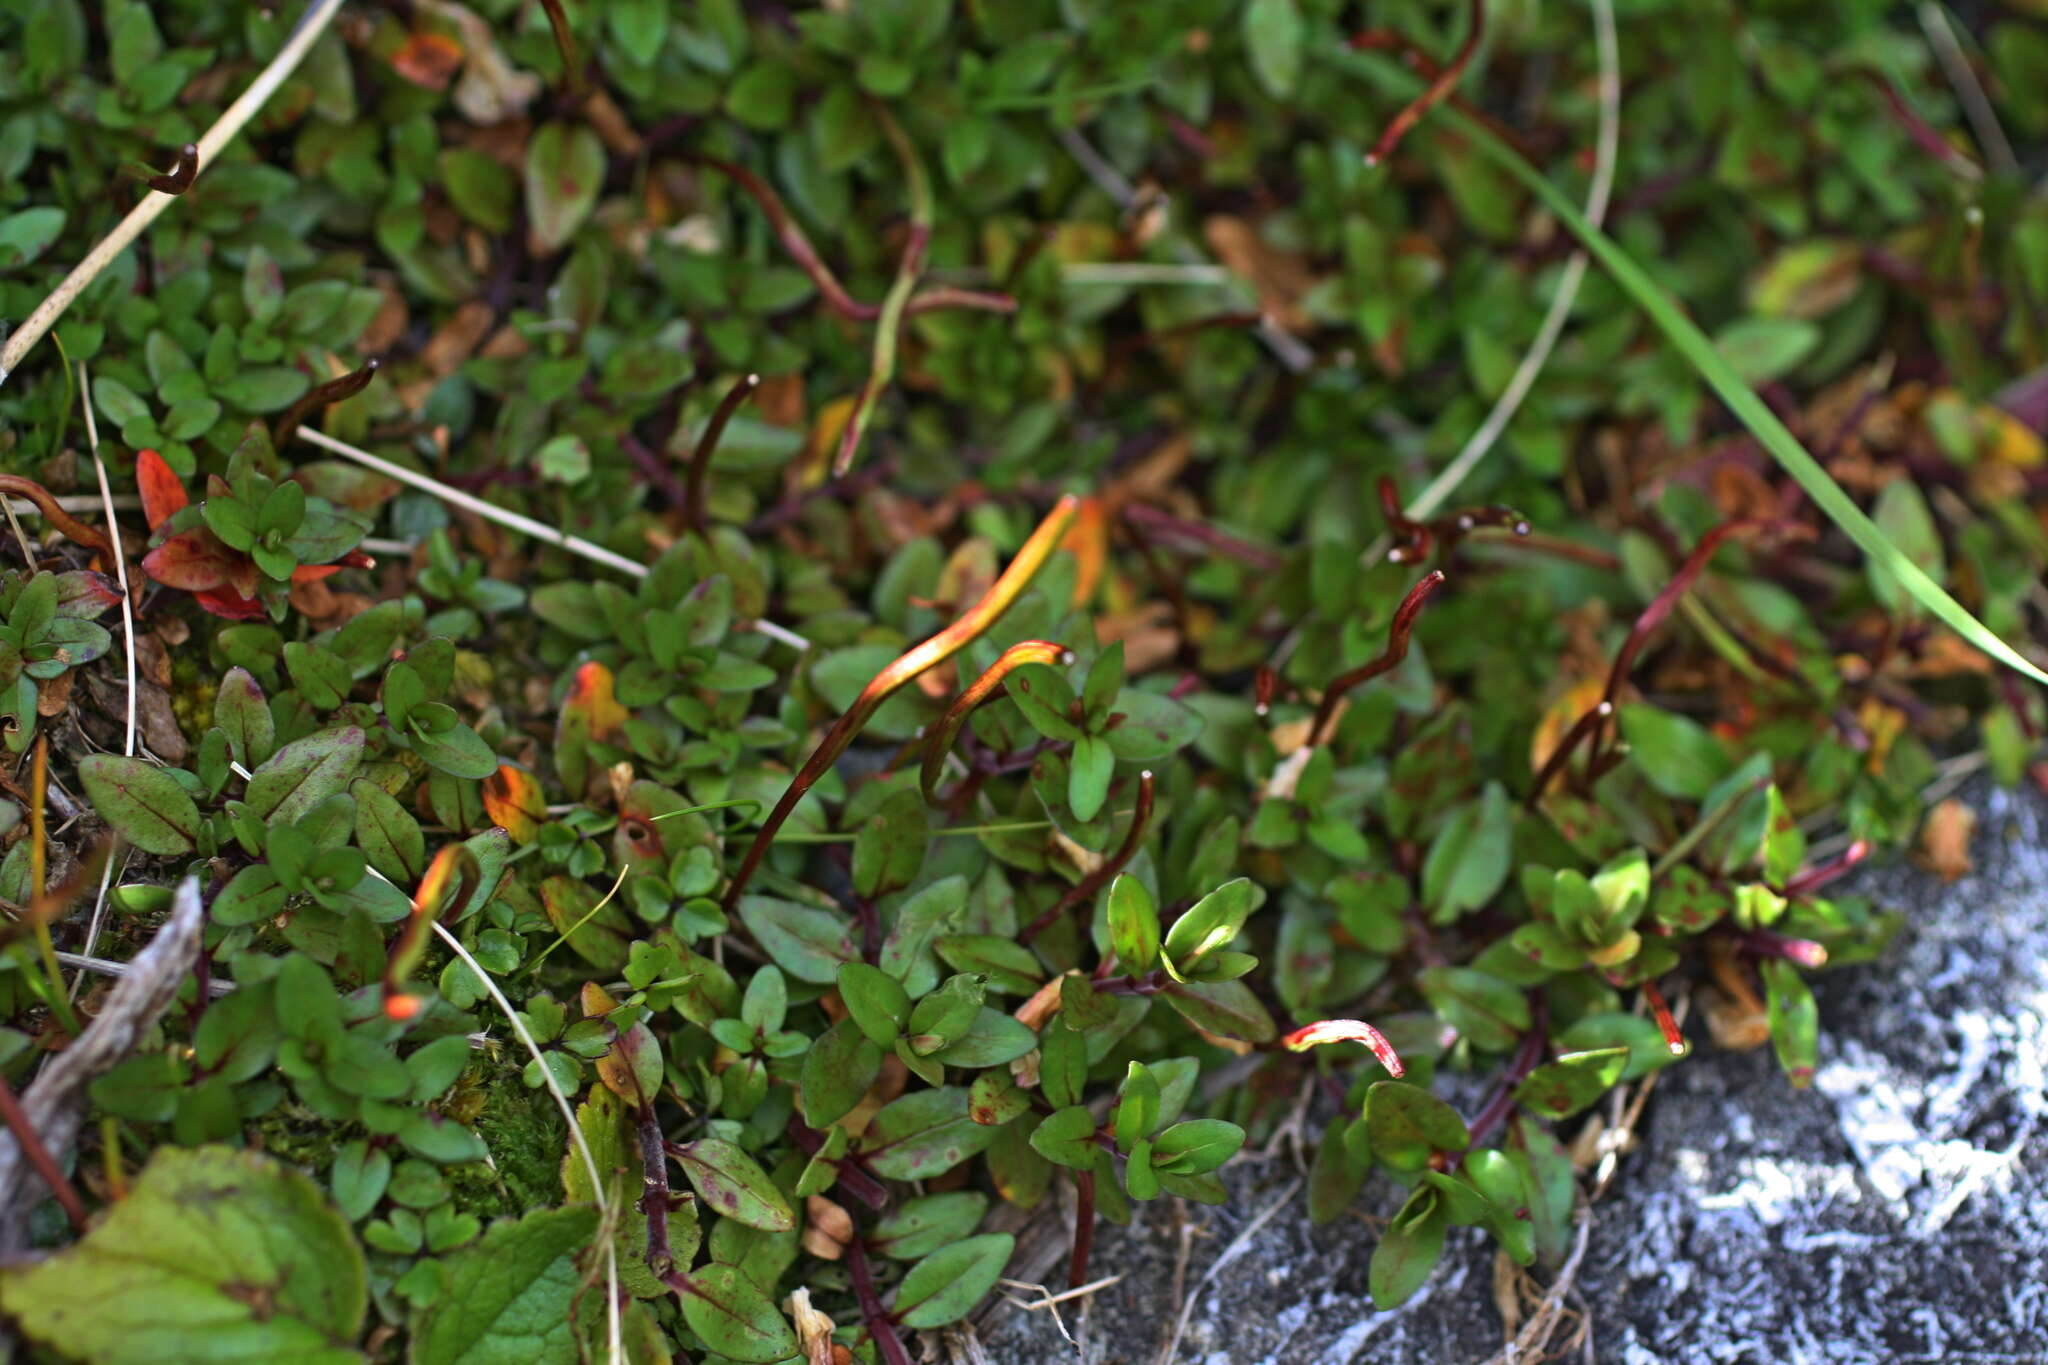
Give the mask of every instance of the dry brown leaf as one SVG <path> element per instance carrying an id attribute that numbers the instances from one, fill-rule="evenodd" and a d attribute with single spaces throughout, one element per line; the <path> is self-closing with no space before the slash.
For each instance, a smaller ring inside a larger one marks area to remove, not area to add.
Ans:
<path id="1" fill-rule="evenodd" d="M 479 299 L 463 303 L 436 331 L 421 350 L 421 362 L 438 378 L 444 378 L 453 373 L 471 356 L 492 325 L 495 315 L 490 306 Z"/>
<path id="2" fill-rule="evenodd" d="M 1951 797 L 1936 805 L 1928 814 L 1921 828 L 1914 854 L 1914 862 L 1947 882 L 1952 882 L 1974 870 L 1969 845 L 1978 820 L 1976 813 L 1959 798 Z"/>
<path id="3" fill-rule="evenodd" d="M 1277 249 L 1262 241 L 1252 224 L 1231 215 L 1214 215 L 1203 222 L 1204 237 L 1210 248 L 1232 272 L 1244 277 L 1254 286 L 1264 311 L 1289 331 L 1306 331 L 1312 323 L 1298 302 L 1317 281 L 1300 254 Z"/>

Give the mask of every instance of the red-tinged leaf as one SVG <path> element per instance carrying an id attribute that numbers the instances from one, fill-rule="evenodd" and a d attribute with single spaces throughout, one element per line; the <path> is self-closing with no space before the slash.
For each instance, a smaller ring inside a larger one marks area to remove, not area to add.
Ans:
<path id="1" fill-rule="evenodd" d="M 1287 1035 L 1284 1040 L 1287 1050 L 1300 1052 L 1321 1044 L 1340 1042 L 1357 1042 L 1367 1045 L 1390 1074 L 1397 1078 L 1404 1074 L 1404 1068 L 1394 1048 L 1380 1031 L 1363 1021 L 1350 1019 L 1326 1019 L 1300 1028 Z"/>
<path id="2" fill-rule="evenodd" d="M 671 1149 L 672 1153 L 708 1210 L 765 1232 L 787 1232 L 796 1226 L 795 1215 L 786 1197 L 755 1160 L 733 1142 L 709 1136 Z"/>
<path id="3" fill-rule="evenodd" d="M 361 727 L 347 726 L 315 733 L 284 746 L 252 774 L 244 799 L 257 817 L 286 823 L 296 821 L 320 802 L 347 789 L 362 760 L 366 737 Z"/>
<path id="4" fill-rule="evenodd" d="M 463 48 L 449 36 L 430 32 L 417 32 L 410 35 L 391 57 L 393 68 L 407 80 L 426 89 L 438 91 L 446 88 L 463 62 Z"/>
<path id="5" fill-rule="evenodd" d="M 196 593 L 206 592 L 226 587 L 237 562 L 243 558 L 220 541 L 211 531 L 200 528 L 174 535 L 149 552 L 142 561 L 143 568 L 150 577 L 164 585 Z"/>
<path id="6" fill-rule="evenodd" d="M 555 759 L 558 773 L 572 796 L 580 795 L 588 772 L 589 759 L 584 747 L 590 742 L 610 742 L 629 714 L 614 698 L 614 673 L 601 662 L 587 661 L 578 668 L 558 716 Z"/>
<path id="7" fill-rule="evenodd" d="M 93 619 L 120 603 L 121 595 L 116 583 L 103 575 L 87 570 L 61 572 L 56 577 L 57 594 L 56 611 L 59 616 Z"/>
<path id="8" fill-rule="evenodd" d="M 191 796 L 166 771 L 136 758 L 99 753 L 79 760 L 78 768 L 87 796 L 97 811 L 124 839 L 148 853 L 173 857 L 193 852 L 204 822 Z"/>
<path id="9" fill-rule="evenodd" d="M 264 619 L 268 614 L 260 602 L 244 597 L 227 587 L 194 594 L 195 600 L 209 613 L 225 619 L 241 621 Z"/>
<path id="10" fill-rule="evenodd" d="M 173 514 L 188 505 L 189 496 L 176 475 L 155 449 L 146 448 L 138 451 L 135 474 L 147 524 L 153 531 Z"/>
<path id="11" fill-rule="evenodd" d="M 482 798 L 487 814 L 494 823 L 504 828 L 516 844 L 524 844 L 532 840 L 546 814 L 544 797 L 537 779 L 522 766 L 503 761 L 495 772 L 482 780 Z"/>
<path id="12" fill-rule="evenodd" d="M 290 576 L 290 582 L 296 585 L 318 581 L 339 572 L 345 565 L 337 563 L 325 565 L 300 565 L 294 568 Z"/>

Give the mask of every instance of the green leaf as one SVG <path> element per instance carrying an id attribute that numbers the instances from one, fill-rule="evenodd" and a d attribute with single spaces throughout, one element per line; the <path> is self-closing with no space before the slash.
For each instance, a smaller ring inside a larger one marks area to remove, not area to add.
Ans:
<path id="1" fill-rule="evenodd" d="M 603 146 L 596 133 L 586 125 L 550 122 L 537 129 L 527 144 L 524 179 L 524 193 L 531 234 L 540 253 L 552 253 L 568 243 L 594 207 L 606 168 Z"/>
<path id="2" fill-rule="evenodd" d="M 1112 882 L 1108 902 L 1108 918 L 1112 944 L 1122 968 L 1131 974 L 1140 975 L 1150 972 L 1157 963 L 1161 944 L 1160 926 L 1155 902 L 1148 888 L 1135 876 L 1123 872 Z"/>
<path id="3" fill-rule="evenodd" d="M 1946 557 L 1939 530 L 1919 486 L 1909 477 L 1891 481 L 1878 496 L 1873 512 L 1875 523 L 1901 556 L 1938 584 L 1946 577 Z M 1872 594 L 1887 611 L 1897 614 L 1912 604 L 1912 599 L 1890 567 L 1874 558 L 1865 565 Z"/>
<path id="4" fill-rule="evenodd" d="M 1100 735 L 1085 735 L 1073 745 L 1067 794 L 1068 804 L 1076 821 L 1091 820 L 1102 808 L 1114 769 L 1115 756 L 1107 740 Z"/>
<path id="5" fill-rule="evenodd" d="M 1817 1007 L 1810 989 L 1793 963 L 1769 958 L 1758 965 L 1766 988 L 1767 1014 L 1774 1048 L 1782 1069 L 1794 1087 L 1804 1088 L 1811 1085 L 1817 1061 Z"/>
<path id="6" fill-rule="evenodd" d="M 1821 343 L 1821 329 L 1812 321 L 1790 317 L 1749 317 L 1735 321 L 1718 331 L 1713 344 L 1718 354 L 1741 380 L 1749 385 L 1767 384 L 1790 373 Z"/>
<path id="7" fill-rule="evenodd" d="M 322 801 L 348 788 L 360 764 L 365 746 L 365 733 L 360 727 L 348 726 L 317 733 L 284 746 L 252 773 L 245 797 L 249 810 L 259 818 L 288 823 L 296 821 Z"/>
<path id="8" fill-rule="evenodd" d="M 739 916 L 751 935 L 783 970 L 798 980 L 820 984 L 834 983 L 842 966 L 860 960 L 847 925 L 831 913 L 764 896 L 750 895 L 740 899 Z"/>
<path id="9" fill-rule="evenodd" d="M 93 754 L 80 759 L 77 767 L 89 801 L 114 830 L 139 849 L 161 856 L 179 856 L 193 852 L 203 824 L 198 808 L 182 786 L 162 769 L 138 759 L 110 754 Z"/>
<path id="10" fill-rule="evenodd" d="M 213 395 L 233 407 L 249 413 L 268 413 L 282 411 L 303 395 L 310 386 L 310 381 L 304 373 L 292 368 L 255 366 L 241 368 L 211 387 Z"/>
<path id="11" fill-rule="evenodd" d="M 1566 1054 L 1538 1068 L 1515 1089 L 1516 1102 L 1547 1119 L 1559 1120 L 1580 1112 L 1601 1098 L 1619 1081 L 1631 1055 L 1628 1047 L 1614 1047 Z"/>
<path id="12" fill-rule="evenodd" d="M 535 1212 L 493 1225 L 479 1242 L 445 1260 L 446 1288 L 414 1320 L 411 1358 L 415 1365 L 512 1365 L 516 1362 L 569 1364 L 578 1358 L 571 1307 L 584 1280 L 577 1259 L 597 1238 L 600 1219 L 594 1207 L 576 1206 Z"/>
<path id="13" fill-rule="evenodd" d="M 782 1362 L 798 1354 L 799 1344 L 794 1332 L 769 1297 L 740 1266 L 715 1262 L 690 1273 L 682 1292 L 682 1312 L 691 1330 L 714 1352 L 738 1362 Z"/>
<path id="14" fill-rule="evenodd" d="M 984 1005 L 978 1010 L 966 1031 L 954 1036 L 948 1044 L 930 1055 L 944 1065 L 975 1069 L 1002 1066 L 1023 1057 L 1038 1045 L 1038 1038 L 1031 1028 L 1008 1014 Z"/>
<path id="15" fill-rule="evenodd" d="M 1396 1171 L 1414 1172 L 1426 1168 L 1433 1153 L 1462 1151 L 1470 1144 L 1470 1135 L 1463 1120 L 1451 1106 L 1426 1090 L 1405 1081 L 1377 1081 L 1368 1091 L 1365 1112 L 1366 1133 L 1375 1157 Z"/>
<path id="16" fill-rule="evenodd" d="M 1529 1006 L 1521 991 L 1509 983 L 1471 968 L 1432 966 L 1417 974 L 1417 985 L 1439 1015 L 1483 1051 L 1506 1052 L 1515 1047 L 1521 1032 L 1530 1026 Z"/>
<path id="17" fill-rule="evenodd" d="M 985 1149 L 999 1130 L 974 1123 L 969 1113 L 969 1091 L 960 1087 L 941 1087 L 902 1095 L 877 1112 L 861 1140 L 861 1150 L 873 1172 L 886 1178 L 902 1180 L 928 1179 L 950 1169 Z"/>
<path id="18" fill-rule="evenodd" d="M 417 819 L 384 789 L 364 779 L 356 779 L 348 788 L 355 801 L 354 830 L 356 842 L 373 868 L 398 885 L 409 886 L 418 881 L 426 867 L 425 838 Z"/>
<path id="19" fill-rule="evenodd" d="M 1074 1104 L 1057 1110 L 1044 1118 L 1031 1133 L 1030 1145 L 1049 1161 L 1075 1169 L 1094 1169 L 1099 1153 L 1095 1140 L 1098 1124 L 1085 1105 Z"/>
<path id="20" fill-rule="evenodd" d="M 1464 1174 L 1488 1204 L 1488 1224 L 1511 1259 L 1524 1266 L 1531 1264 L 1535 1257 L 1529 1192 L 1522 1165 L 1505 1152 L 1493 1147 L 1468 1153 L 1464 1162 Z"/>
<path id="21" fill-rule="evenodd" d="M 1246 1137 L 1245 1131 L 1237 1124 L 1217 1119 L 1190 1119 L 1175 1124 L 1161 1132 L 1153 1144 L 1152 1165 L 1162 1174 L 1200 1175 L 1219 1167 L 1243 1147 Z"/>
<path id="22" fill-rule="evenodd" d="M 1268 94 L 1278 99 L 1285 99 L 1293 93 L 1302 67 L 1305 38 L 1305 25 L 1296 0 L 1252 0 L 1244 12 L 1243 29 L 1253 72 Z"/>
<path id="23" fill-rule="evenodd" d="M 1588 220 L 1568 196 L 1483 125 L 1454 108 L 1439 103 L 1432 112 L 1532 192 L 1565 225 L 1768 452 L 1869 558 L 1894 576 L 1906 592 L 1975 647 L 2038 682 L 2048 683 L 2048 673 L 2010 647 L 1900 551 L 1807 451 L 1701 331 L 1627 252 Z M 1420 92 L 1422 82 L 1391 60 L 1361 53 L 1332 53 L 1327 59 L 1409 97 Z"/>
<path id="24" fill-rule="evenodd" d="M 1111 724 L 1105 735 L 1117 760 L 1145 762 L 1164 759 L 1197 740 L 1205 730 L 1202 715 L 1167 697 L 1129 687 L 1118 693 L 1111 707 Z"/>
<path id="25" fill-rule="evenodd" d="M 1253 991 L 1241 980 L 1175 982 L 1160 993 L 1169 1005 L 1194 1025 L 1211 1033 L 1259 1044 L 1271 1042 L 1277 1034 L 1277 1029 L 1269 1013 Z"/>
<path id="26" fill-rule="evenodd" d="M 790 1231 L 797 1224 L 787 1199 L 752 1157 L 732 1142 L 708 1136 L 675 1148 L 673 1154 L 708 1210 L 750 1226 L 771 1232 Z"/>
<path id="27" fill-rule="evenodd" d="M 1684 716 L 1644 703 L 1624 704 L 1619 711 L 1620 731 L 1631 748 L 1633 763 L 1651 785 L 1666 795 L 1694 800 L 1701 799 L 1730 772 L 1733 766 L 1720 740 L 1704 727 Z"/>
<path id="28" fill-rule="evenodd" d="M 1448 1218 L 1440 1192 L 1428 1184 L 1418 1187 L 1388 1226 L 1372 1256 L 1368 1273 L 1369 1288 L 1375 1307 L 1385 1312 L 1406 1302 L 1429 1277 L 1441 1255 Z"/>
<path id="29" fill-rule="evenodd" d="M 43 254 L 60 236 L 66 222 L 66 213 L 61 207 L 45 206 L 25 209 L 0 219 L 0 271 L 6 271 L 31 263 Z"/>
<path id="30" fill-rule="evenodd" d="M 1461 808 L 1447 821 L 1430 847 L 1423 869 L 1422 894 L 1433 923 L 1448 923 L 1469 911 L 1479 909 L 1492 900 L 1507 880 L 1513 836 L 1512 811 L 1505 789 L 1497 782 L 1488 782 L 1480 799 Z"/>
<path id="31" fill-rule="evenodd" d="M 849 1017 L 828 1028 L 812 1043 L 804 1058 L 799 1086 L 806 1124 L 821 1130 L 845 1115 L 858 1104 L 880 1072 L 883 1056 L 882 1047 L 863 1033 L 858 1023 Z"/>
<path id="32" fill-rule="evenodd" d="M 901 791 L 886 799 L 860 827 L 854 842 L 852 872 L 855 889 L 865 897 L 873 898 L 910 885 L 923 862 L 930 836 L 924 801 L 916 791 Z"/>
<path id="33" fill-rule="evenodd" d="M 896 978 L 864 962 L 853 961 L 842 964 L 838 972 L 838 989 L 851 1019 L 872 1042 L 881 1047 L 891 1046 L 909 1021 L 912 1007 L 910 997 Z"/>
<path id="34" fill-rule="evenodd" d="M 940 1327 L 965 1317 L 993 1286 L 1007 1264 L 1015 1244 L 1011 1234 L 986 1234 L 967 1238 L 933 1252 L 913 1266 L 904 1276 L 891 1309 L 905 1327 L 924 1329 Z"/>
<path id="35" fill-rule="evenodd" d="M 186 1360 L 284 1360 L 329 1363 L 363 1360 L 355 1345 L 368 1304 L 365 1261 L 347 1223 L 310 1179 L 264 1155 L 221 1147 L 165 1148 L 159 1149 L 129 1191 L 80 1242 L 39 1262 L 0 1271 L 0 1304 L 28 1337 L 68 1356 L 114 1365 Z"/>
<path id="36" fill-rule="evenodd" d="M 910 1198 L 882 1213 L 870 1232 L 870 1244 L 875 1253 L 899 1260 L 915 1260 L 968 1237 L 979 1224 L 988 1206 L 988 1196 L 972 1191 L 956 1191 Z"/>
<path id="37" fill-rule="evenodd" d="M 1238 877 L 1206 895 L 1174 922 L 1163 942 L 1163 963 L 1169 974 L 1182 981 L 1197 977 L 1207 957 L 1227 947 L 1238 935 L 1255 904 L 1258 889 L 1248 878 Z"/>

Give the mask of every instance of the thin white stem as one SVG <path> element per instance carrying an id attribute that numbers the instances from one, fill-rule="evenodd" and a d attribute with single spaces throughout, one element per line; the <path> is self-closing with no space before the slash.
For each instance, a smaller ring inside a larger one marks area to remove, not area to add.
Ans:
<path id="1" fill-rule="evenodd" d="M 54 504 L 67 512 L 88 512 L 106 509 L 110 501 L 94 495 L 67 495 L 53 497 Z M 35 504 L 26 500 L 4 499 L 9 513 L 42 517 L 42 509 Z M 117 511 L 135 511 L 141 508 L 141 499 L 135 495 L 119 495 L 111 498 L 111 506 Z"/>
<path id="2" fill-rule="evenodd" d="M 78 385 L 87 433 L 117 573 L 120 592 L 127 685 L 124 753 L 131 758 L 136 754 L 138 726 L 138 671 L 132 596 L 126 568 L 125 549 L 115 513 L 109 480 L 99 442 L 86 362 L 78 361 Z M 82 951 L 87 957 L 93 953 L 104 923 L 106 904 L 117 861 L 111 854 L 106 860 Z M 82 985 L 83 977 L 74 977 L 70 990 L 74 999 Z"/>
<path id="3" fill-rule="evenodd" d="M 1954 90 L 1991 165 L 1998 171 L 2009 173 L 2019 170 L 2019 163 L 1994 109 L 1962 48 L 1943 6 L 1931 0 L 1923 0 L 1916 8 L 1917 18 L 1949 82 Z"/>
<path id="4" fill-rule="evenodd" d="M 1492 448 L 1513 418 L 1545 366 L 1565 324 L 1587 270 L 1588 259 L 1584 251 L 1575 251 L 1568 261 L 1551 304 L 1530 347 L 1484 421 L 1450 463 L 1413 500 L 1406 515 L 1421 521 L 1435 513 Z M 1586 215 L 1596 227 L 1602 224 L 1609 204 L 1617 156 L 1620 103 L 1618 43 L 1611 0 L 1589 0 L 1595 23 L 1599 68 L 1599 125 L 1595 167 L 1588 193 Z"/>
<path id="5" fill-rule="evenodd" d="M 56 950 L 55 955 L 59 963 L 87 972 L 117 978 L 128 975 L 133 970 L 129 963 L 61 950 Z M 208 985 L 209 995 L 217 997 L 231 993 L 238 987 L 234 981 L 210 976 Z"/>
<path id="6" fill-rule="evenodd" d="M 384 459 L 313 428 L 302 426 L 296 435 L 312 443 L 493 522 L 551 544 L 579 556 L 638 579 L 646 577 L 649 568 L 598 545 L 525 516 L 500 507 L 427 476 Z M 810 642 L 804 637 L 772 623 L 756 620 L 750 626 L 757 632 L 802 650 L 810 648 Z"/>
<path id="7" fill-rule="evenodd" d="M 152 189 L 91 252 L 87 255 L 0 348 L 0 384 L 4 382 L 28 352 L 85 289 L 178 197 Z M 202 174 L 296 68 L 340 8 L 342 0 L 311 0 L 306 13 L 278 53 L 243 93 L 200 138 L 197 144 L 198 168 Z"/>
<path id="8" fill-rule="evenodd" d="M 544 541 L 599 564 L 639 579 L 648 575 L 647 567 L 581 538 L 493 504 L 332 437 L 319 430 L 301 426 L 298 437 L 326 449 L 503 526 Z"/>
<path id="9" fill-rule="evenodd" d="M 568 1098 L 554 1078 L 530 1032 L 501 990 L 460 941 L 436 919 L 428 922 L 438 937 L 471 971 L 510 1024 L 513 1031 L 532 1058 L 544 1084 L 564 1118 L 570 1137 L 585 1167 L 605 1228 L 608 1287 L 607 1291 L 610 1360 L 615 1365 L 624 1360 L 619 1313 L 616 1238 L 610 1228 L 611 1202 L 604 1178 Z"/>

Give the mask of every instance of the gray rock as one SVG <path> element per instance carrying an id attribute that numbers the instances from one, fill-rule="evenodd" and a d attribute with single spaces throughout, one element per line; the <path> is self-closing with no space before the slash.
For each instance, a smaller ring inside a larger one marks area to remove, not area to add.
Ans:
<path id="1" fill-rule="evenodd" d="M 1815 985 L 1823 1016 L 1820 1067 L 1812 1090 L 1791 1090 L 1766 1050 L 1732 1054 L 1707 1048 L 1663 1075 L 1640 1122 L 1640 1143 L 1594 1210 L 1587 1250 L 1567 1306 L 1591 1324 L 1586 1357 L 1633 1365 L 1669 1362 L 1840 1365 L 2048 1363 L 2048 833 L 2048 799 L 1975 786 L 1966 798 L 1981 816 L 1973 846 L 1975 871 L 1947 887 L 1903 864 L 1863 873 L 1856 889 L 1908 914 L 1907 930 L 1881 963 L 1824 974 Z M 997 1311 L 982 1327 L 987 1358 L 1023 1365 L 1147 1365 L 1160 1360 L 1180 1304 L 1194 1293 L 1175 1360 L 1193 1365 L 1364 1365 L 1484 1361 L 1502 1349 L 1490 1244 L 1472 1229 L 1458 1232 L 1432 1282 L 1397 1313 L 1375 1313 L 1366 1294 L 1366 1267 L 1376 1236 L 1363 1215 L 1385 1215 L 1390 1197 L 1329 1228 L 1308 1226 L 1289 1159 L 1241 1160 L 1226 1173 L 1235 1199 L 1224 1209 L 1142 1205 L 1130 1229 L 1102 1229 L 1093 1273 L 1125 1277 L 1082 1303 L 1063 1305 L 1068 1341 L 1047 1312 Z"/>

